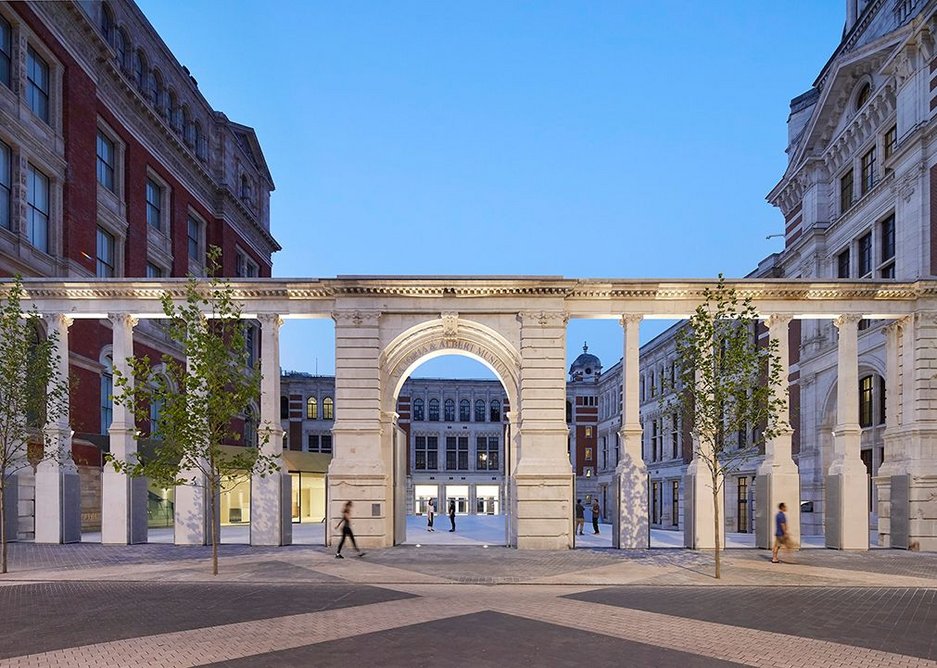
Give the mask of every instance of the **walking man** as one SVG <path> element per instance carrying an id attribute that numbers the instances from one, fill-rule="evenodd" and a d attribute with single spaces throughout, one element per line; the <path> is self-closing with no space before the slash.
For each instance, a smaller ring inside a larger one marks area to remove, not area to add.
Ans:
<path id="1" fill-rule="evenodd" d="M 454 499 L 449 499 L 448 514 L 450 521 L 451 525 L 450 532 L 455 532 L 456 528 L 455 522 L 456 510 L 456 505 Z"/>
<path id="2" fill-rule="evenodd" d="M 352 501 L 348 500 L 344 505 L 341 519 L 335 528 L 342 527 L 342 536 L 337 548 L 336 558 L 343 559 L 341 552 L 346 538 L 350 538 L 352 544 L 357 553 L 357 556 L 362 557 L 365 553 L 358 548 L 350 523 L 351 515 Z"/>
<path id="3" fill-rule="evenodd" d="M 577 499 L 575 510 L 576 525 L 575 530 L 578 531 L 578 535 L 583 535 L 584 521 L 584 507 L 581 499 Z"/>
<path id="4" fill-rule="evenodd" d="M 779 510 L 775 517 L 775 538 L 772 555 L 772 563 L 780 563 L 779 556 L 779 551 L 782 546 L 790 553 L 793 548 L 791 538 L 788 529 L 786 514 L 786 504 L 782 502 L 778 505 Z"/>
<path id="5" fill-rule="evenodd" d="M 600 534 L 599 527 L 599 523 L 600 507 L 597 498 L 594 498 L 591 510 L 592 510 L 592 521 L 594 533 L 596 535 Z"/>
<path id="6" fill-rule="evenodd" d="M 427 532 L 433 532 L 434 530 L 433 525 L 435 512 L 434 499 L 431 498 L 428 503 L 427 508 Z"/>

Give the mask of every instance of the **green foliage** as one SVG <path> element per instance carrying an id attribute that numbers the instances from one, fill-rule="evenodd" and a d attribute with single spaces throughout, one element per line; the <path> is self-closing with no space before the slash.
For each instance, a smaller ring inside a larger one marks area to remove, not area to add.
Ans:
<path id="1" fill-rule="evenodd" d="M 41 335 L 40 315 L 34 309 L 24 313 L 22 304 L 24 293 L 21 279 L 17 276 L 12 284 L 8 284 L 4 298 L 0 305 L 0 541 L 2 545 L 2 573 L 7 571 L 6 544 L 3 501 L 6 484 L 10 481 L 9 476 L 44 459 L 64 460 L 71 457 L 71 453 L 61 451 L 56 441 L 51 438 L 53 427 L 68 413 L 69 389 L 67 379 L 61 377 L 59 370 L 60 359 L 56 351 L 58 332 L 51 329 L 46 337 Z M 58 426 L 62 429 L 69 429 L 65 423 Z"/>
<path id="2" fill-rule="evenodd" d="M 259 431 L 257 447 L 226 449 L 222 445 L 240 442 L 241 434 L 232 427 L 234 421 L 260 394 L 261 375 L 257 367 L 250 367 L 246 341 L 246 325 L 230 284 L 216 277 L 206 284 L 191 276 L 185 285 L 185 298 L 177 303 L 168 293 L 162 296 L 163 311 L 169 319 L 168 334 L 178 344 L 185 362 L 164 354 L 160 370 L 148 357 L 129 357 L 130 376 L 114 370 L 115 404 L 128 406 L 138 425 L 148 421 L 153 403 L 160 407 L 156 426 L 148 436 L 156 442 L 155 446 L 129 461 L 109 457 L 108 462 L 117 470 L 133 476 L 144 476 L 162 486 L 190 485 L 203 486 L 211 499 L 225 486 L 248 475 L 268 475 L 280 470 L 280 457 L 262 454 L 259 448 L 269 440 L 269 425 Z M 220 253 L 216 247 L 209 252 L 210 273 L 216 275 Z M 212 531 L 213 546 L 218 542 Z M 212 512 L 215 504 L 207 504 Z"/>

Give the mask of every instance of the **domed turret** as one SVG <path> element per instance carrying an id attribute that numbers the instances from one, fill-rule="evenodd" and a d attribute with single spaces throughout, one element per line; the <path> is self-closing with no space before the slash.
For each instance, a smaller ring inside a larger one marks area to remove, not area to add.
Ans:
<path id="1" fill-rule="evenodd" d="M 602 364 L 598 357 L 588 353 L 588 346 L 586 342 L 583 347 L 583 353 L 577 357 L 571 365 L 569 371 L 570 381 L 583 381 L 590 380 L 594 382 L 601 374 Z"/>

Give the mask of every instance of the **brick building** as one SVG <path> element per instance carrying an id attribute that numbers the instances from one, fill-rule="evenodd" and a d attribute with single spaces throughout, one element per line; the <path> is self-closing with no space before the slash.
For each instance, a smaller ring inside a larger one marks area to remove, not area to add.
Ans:
<path id="1" fill-rule="evenodd" d="M 270 232 L 269 203 L 273 182 L 254 130 L 230 120 L 204 98 L 192 73 L 179 63 L 137 6 L 130 0 L 0 3 L 0 276 L 162 278 L 205 274 L 208 247 L 221 248 L 223 273 L 228 276 L 271 276 L 272 254 L 280 248 Z M 94 470 L 106 445 L 111 409 L 111 326 L 106 317 L 99 320 L 77 320 L 70 330 L 70 371 L 80 390 L 72 393 L 71 420 L 75 458 L 93 467 L 82 472 L 85 489 L 94 489 Z M 172 349 L 161 328 L 145 320 L 135 327 L 135 352 L 157 358 Z M 92 529 L 97 519 L 94 495 L 85 494 L 84 526 Z M 32 523 L 25 508 L 20 525 L 20 536 L 29 537 Z M 20 501 L 29 501 L 28 481 L 21 481 Z"/>

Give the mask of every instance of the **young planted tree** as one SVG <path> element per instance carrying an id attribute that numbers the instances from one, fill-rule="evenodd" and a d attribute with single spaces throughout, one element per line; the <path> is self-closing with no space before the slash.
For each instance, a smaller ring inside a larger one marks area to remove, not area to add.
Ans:
<path id="1" fill-rule="evenodd" d="M 57 420 L 67 413 L 69 397 L 68 381 L 59 372 L 60 359 L 56 349 L 58 338 L 55 329 L 43 338 L 39 327 L 40 315 L 34 310 L 25 314 L 22 309 L 23 287 L 18 276 L 12 284 L 8 284 L 0 308 L 0 553 L 0 572 L 6 573 L 8 569 L 8 541 L 5 503 L 8 484 L 16 484 L 15 474 L 46 459 L 64 459 L 72 455 L 61 451 L 52 437 L 52 428 Z"/>
<path id="2" fill-rule="evenodd" d="M 270 437 L 266 430 L 260 430 L 257 443 L 247 447 L 233 449 L 222 446 L 241 441 L 241 435 L 233 426 L 236 420 L 260 394 L 261 376 L 258 369 L 249 365 L 245 324 L 231 285 L 215 277 L 206 284 L 191 276 L 185 286 L 184 299 L 177 304 L 169 293 L 162 296 L 163 311 L 169 319 L 169 336 L 180 346 L 184 362 L 165 354 L 161 372 L 157 374 L 147 356 L 129 358 L 130 376 L 114 371 L 115 403 L 128 406 L 140 426 L 151 419 L 151 406 L 159 406 L 158 415 L 148 434 L 157 444 L 130 461 L 107 460 L 115 469 L 133 476 L 143 476 L 162 486 L 193 486 L 203 489 L 208 510 L 213 576 L 218 574 L 219 521 L 216 501 L 227 485 L 234 486 L 246 476 L 271 474 L 279 471 L 279 457 L 261 454 L 260 448 Z M 219 253 L 214 247 L 209 254 L 210 274 L 217 273 Z"/>
<path id="3" fill-rule="evenodd" d="M 704 301 L 676 336 L 677 368 L 676 383 L 661 401 L 664 410 L 691 421 L 690 428 L 694 444 L 694 457 L 704 464 L 710 475 L 713 508 L 715 545 L 715 578 L 721 578 L 721 554 L 720 527 L 722 520 L 719 501 L 725 478 L 751 456 L 758 453 L 765 440 L 773 438 L 778 432 L 781 413 L 786 404 L 785 395 L 772 391 L 782 383 L 777 341 L 765 339 L 759 342 L 756 338 L 758 314 L 750 298 L 740 299 L 733 287 L 727 286 L 721 274 L 717 286 L 704 291 Z"/>

